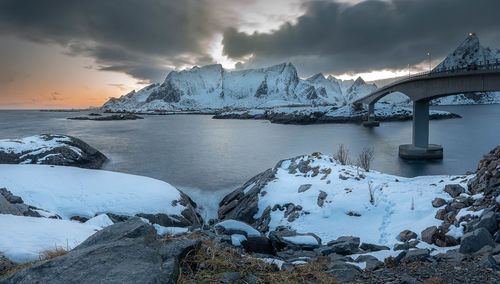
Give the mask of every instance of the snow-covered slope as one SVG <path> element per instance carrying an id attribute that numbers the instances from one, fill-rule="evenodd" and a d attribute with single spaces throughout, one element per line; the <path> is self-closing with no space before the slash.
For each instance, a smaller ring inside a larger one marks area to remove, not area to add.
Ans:
<path id="1" fill-rule="evenodd" d="M 178 216 L 187 208 L 178 201 L 182 198 L 180 191 L 166 182 L 146 177 L 101 170 L 92 170 L 70 167 L 38 165 L 8 165 L 0 164 L 0 187 L 4 187 L 11 191 L 14 195 L 21 196 L 25 203 L 40 208 L 47 210 L 60 216 L 64 219 L 68 219 L 73 216 L 78 216 L 91 218 L 100 213 L 111 213 L 121 215 L 132 216 L 139 213 L 154 214 L 160 213 Z"/>
<path id="2" fill-rule="evenodd" d="M 432 202 L 436 197 L 451 200 L 450 196 L 442 190 L 446 184 L 455 183 L 465 184 L 470 176 L 424 176 L 412 178 L 405 178 L 372 171 L 367 172 L 350 165 L 342 165 L 333 158 L 319 153 L 282 160 L 273 168 L 262 173 L 251 179 L 239 189 L 225 197 L 220 204 L 219 217 L 224 220 L 230 218 L 247 222 L 259 230 L 266 233 L 273 231 L 281 225 L 301 233 L 314 233 L 326 243 L 341 236 L 359 236 L 362 242 L 391 246 L 399 241 L 398 235 L 402 230 L 410 229 L 418 234 L 427 227 L 441 224 L 441 220 L 434 218 L 439 208 L 433 207 Z M 457 235 L 461 235 L 461 228 L 456 227 Z"/>
<path id="3" fill-rule="evenodd" d="M 317 74 L 305 80 L 300 79 L 294 66 L 290 63 L 283 63 L 268 68 L 227 71 L 219 64 L 193 68 L 189 70 L 170 72 L 162 84 L 153 84 L 136 92 L 133 91 L 117 99 L 113 98 L 103 105 L 103 109 L 114 111 L 137 111 L 144 112 L 158 110 L 183 110 L 220 109 L 227 107 L 239 107 L 248 108 L 278 106 L 297 104 L 309 105 L 313 104 L 324 104 L 343 105 L 350 102 L 350 98 L 366 95 L 372 87 L 359 78 L 356 82 L 339 80 L 332 77 L 326 78 L 321 74 Z"/>

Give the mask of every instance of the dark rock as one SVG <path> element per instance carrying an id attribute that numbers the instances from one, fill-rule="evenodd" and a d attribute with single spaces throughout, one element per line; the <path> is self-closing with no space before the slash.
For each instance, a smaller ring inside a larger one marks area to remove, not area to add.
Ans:
<path id="1" fill-rule="evenodd" d="M 323 207 L 325 199 L 327 198 L 327 193 L 321 190 L 320 191 L 320 192 L 318 196 L 317 203 L 317 204 L 319 207 Z"/>
<path id="2" fill-rule="evenodd" d="M 4 196 L 0 194 L 0 214 L 9 214 L 13 215 L 22 216 L 23 215 L 19 209 L 14 205 L 9 202 Z"/>
<path id="3" fill-rule="evenodd" d="M 378 260 L 377 258 L 371 255 L 361 255 L 357 257 L 355 261 L 356 262 L 360 263 L 361 262 L 365 262 L 369 260 Z"/>
<path id="4" fill-rule="evenodd" d="M 299 193 L 305 192 L 306 191 L 312 187 L 312 184 L 304 184 L 300 186 L 298 190 Z"/>
<path id="5" fill-rule="evenodd" d="M 186 208 L 181 212 L 181 215 L 169 215 L 161 213 L 155 214 L 147 214 L 141 213 L 136 215 L 136 216 L 144 218 L 148 220 L 152 223 L 167 227 L 199 227 L 203 222 L 202 218 L 196 210 L 197 204 L 188 196 L 181 191 L 179 191 L 180 195 L 180 200 L 176 201 Z"/>
<path id="6" fill-rule="evenodd" d="M 268 225 L 270 221 L 270 217 L 271 207 L 258 219 L 254 219 L 253 217 L 258 211 L 258 199 L 260 192 L 267 184 L 269 182 L 275 179 L 275 173 L 277 169 L 268 169 L 252 178 L 239 188 L 224 197 L 220 203 L 218 212 L 219 220 L 223 220 L 232 219 L 245 222 L 262 232 L 268 231 Z"/>
<path id="7" fill-rule="evenodd" d="M 405 261 L 413 262 L 414 261 L 425 261 L 429 258 L 430 254 L 430 251 L 427 249 L 411 249 L 413 250 L 408 250 L 406 254 L 403 259 Z"/>
<path id="8" fill-rule="evenodd" d="M 79 216 L 72 216 L 71 218 L 70 216 L 70 220 L 77 221 L 81 223 L 84 223 L 89 220 L 88 218 Z"/>
<path id="9" fill-rule="evenodd" d="M 334 262 L 329 265 L 328 264 L 328 269 L 327 273 L 328 273 L 334 277 L 341 281 L 351 281 L 355 279 L 361 272 L 361 269 L 355 265 L 349 264 L 342 262 Z"/>
<path id="10" fill-rule="evenodd" d="M 465 189 L 459 184 L 448 184 L 447 186 L 446 184 L 444 191 L 448 193 L 452 198 L 454 198 L 461 194 L 465 192 Z"/>
<path id="11" fill-rule="evenodd" d="M 410 244 L 407 242 L 403 243 L 397 243 L 395 244 L 393 249 L 394 251 L 401 250 L 407 250 L 411 248 Z"/>
<path id="12" fill-rule="evenodd" d="M 16 265 L 8 259 L 0 252 L 0 274 L 1 276 L 4 272 L 5 271 Z M 1 278 L 0 281 L 1 283 Z"/>
<path id="13" fill-rule="evenodd" d="M 466 255 L 465 255 L 461 253 L 457 251 L 459 250 L 450 250 L 445 253 L 438 254 L 434 257 L 441 261 L 450 262 L 460 262 L 466 259 Z"/>
<path id="14" fill-rule="evenodd" d="M 335 240 L 331 241 L 327 243 L 327 246 L 331 248 L 333 253 L 334 252 L 343 255 L 347 255 L 356 253 L 360 250 L 358 248 L 360 244 L 360 238 L 351 236 L 342 236 Z"/>
<path id="15" fill-rule="evenodd" d="M 417 238 L 417 234 L 414 232 L 410 230 L 405 230 L 399 233 L 399 239 L 404 242 L 411 240 L 409 239 L 413 239 Z"/>
<path id="16" fill-rule="evenodd" d="M 393 258 L 393 262 L 396 264 L 399 264 L 406 255 L 408 251 L 406 250 L 402 251 L 397 255 L 397 256 Z"/>
<path id="17" fill-rule="evenodd" d="M 186 254 L 190 251 L 199 249 L 202 241 L 195 239 L 172 240 L 168 242 L 159 239 L 153 226 L 143 222 L 138 218 L 131 218 L 130 220 L 112 225 L 94 234 L 78 246 L 66 254 L 47 261 L 36 264 L 18 272 L 6 278 L 2 279 L 2 283 L 140 283 L 177 283 L 179 272 L 179 263 Z"/>
<path id="18" fill-rule="evenodd" d="M 89 117 L 71 117 L 67 119 L 72 120 L 85 120 L 102 121 L 106 121 L 125 120 L 133 120 L 142 119 L 144 118 L 131 113 L 125 113 L 123 114 L 118 114 L 105 116 Z"/>
<path id="19" fill-rule="evenodd" d="M 461 243 L 459 251 L 461 253 L 468 254 L 473 253 L 478 251 L 486 245 L 491 246 L 495 246 L 492 238 L 489 232 L 484 228 L 479 228 L 475 230 L 466 234 L 462 238 Z"/>
<path id="20" fill-rule="evenodd" d="M 446 202 L 444 199 L 440 198 L 435 198 L 432 202 L 433 207 L 437 208 L 443 206 L 443 205 L 447 203 Z"/>
<path id="21" fill-rule="evenodd" d="M 479 221 L 475 226 L 475 228 L 483 228 L 487 229 L 491 234 L 495 233 L 498 229 L 497 222 L 495 214 L 496 213 L 492 211 L 488 211 L 484 213 L 483 213 L 479 220 Z"/>
<path id="22" fill-rule="evenodd" d="M 447 213 L 445 209 L 439 209 L 436 214 L 435 217 L 436 219 L 440 220 L 444 220 Z"/>
<path id="23" fill-rule="evenodd" d="M 242 245 L 244 249 L 248 252 L 253 253 L 274 254 L 274 249 L 271 242 L 267 237 L 263 236 L 257 237 L 251 236 L 247 236 L 246 239 L 241 242 Z"/>
<path id="24" fill-rule="evenodd" d="M 399 283 L 404 284 L 419 284 L 422 283 L 415 278 L 407 274 L 404 274 L 400 279 L 401 282 Z"/>
<path id="25" fill-rule="evenodd" d="M 260 282 L 259 278 L 258 278 L 252 274 L 249 274 L 244 280 L 246 283 L 251 284 L 256 284 Z"/>
<path id="26" fill-rule="evenodd" d="M 366 263 L 365 270 L 369 271 L 373 271 L 383 267 L 384 265 L 385 264 L 377 259 L 369 259 L 371 260 L 367 260 Z"/>
<path id="27" fill-rule="evenodd" d="M 431 226 L 422 231 L 421 234 L 422 241 L 427 242 L 425 243 L 431 244 L 435 241 L 437 237 L 438 229 L 436 226 Z"/>
<path id="28" fill-rule="evenodd" d="M 480 259 L 479 264 L 481 267 L 493 269 L 499 271 L 500 271 L 500 265 L 497 264 L 491 253 L 487 253 Z"/>
<path id="29" fill-rule="evenodd" d="M 44 134 L 39 136 L 42 140 L 48 141 L 57 140 L 61 145 L 60 147 L 56 147 L 45 151 L 38 149 L 34 149 L 30 151 L 26 151 L 21 153 L 15 153 L 3 151 L 0 150 L 0 164 L 18 164 L 22 163 L 55 165 L 68 166 L 73 166 L 82 168 L 97 169 L 101 168 L 104 162 L 108 160 L 106 156 L 81 140 L 70 136 L 52 135 Z M 78 148 L 79 152 L 72 150 L 72 148 Z"/>
<path id="30" fill-rule="evenodd" d="M 239 273 L 241 272 L 225 272 L 219 279 L 219 281 L 222 283 L 234 283 L 239 280 L 243 278 L 243 276 Z"/>
<path id="31" fill-rule="evenodd" d="M 390 248 L 386 246 L 372 244 L 366 243 L 362 243 L 359 248 L 365 251 L 371 251 L 369 252 L 384 250 L 390 250 Z"/>
<path id="32" fill-rule="evenodd" d="M 5 188 L 0 188 L 0 195 L 2 195 L 8 203 L 15 204 L 24 203 L 24 202 L 21 197 L 14 195 L 8 190 Z"/>

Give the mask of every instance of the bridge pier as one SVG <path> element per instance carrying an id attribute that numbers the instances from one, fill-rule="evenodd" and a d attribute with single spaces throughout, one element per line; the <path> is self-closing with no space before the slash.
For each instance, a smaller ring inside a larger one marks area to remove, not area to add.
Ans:
<path id="1" fill-rule="evenodd" d="M 412 140 L 412 144 L 399 145 L 399 157 L 406 159 L 442 159 L 443 155 L 443 149 L 441 145 L 429 144 L 429 105 L 428 101 L 413 101 L 413 119 Z"/>
<path id="2" fill-rule="evenodd" d="M 369 106 L 369 110 L 368 121 L 363 122 L 363 126 L 368 127 L 377 127 L 380 125 L 379 121 L 377 121 L 375 120 L 374 109 L 374 104 L 376 103 L 370 103 Z"/>

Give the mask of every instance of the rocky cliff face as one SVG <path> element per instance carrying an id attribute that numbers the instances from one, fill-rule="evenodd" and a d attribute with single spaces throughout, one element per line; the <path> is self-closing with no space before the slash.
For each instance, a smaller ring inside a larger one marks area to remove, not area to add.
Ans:
<path id="1" fill-rule="evenodd" d="M 339 80 L 331 76 L 327 79 L 321 74 L 317 74 L 305 80 L 300 79 L 294 66 L 290 63 L 284 63 L 266 68 L 229 71 L 223 69 L 221 65 L 210 65 L 202 67 L 195 67 L 189 70 L 170 72 L 163 84 L 153 84 L 137 92 L 133 91 L 118 99 L 112 98 L 102 108 L 113 111 L 143 111 L 166 110 L 197 110 L 206 108 L 219 109 L 226 107 L 236 107 L 251 108 L 263 106 L 269 107 L 296 104 L 324 104 L 343 105 L 350 102 L 352 98 L 367 94 L 374 86 L 368 85 L 360 78 L 356 82 Z"/>

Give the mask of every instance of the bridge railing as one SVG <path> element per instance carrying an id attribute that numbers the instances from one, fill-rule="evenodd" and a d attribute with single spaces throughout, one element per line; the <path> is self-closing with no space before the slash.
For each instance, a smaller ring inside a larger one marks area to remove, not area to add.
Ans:
<path id="1" fill-rule="evenodd" d="M 399 77 L 401 78 L 389 84 L 389 85 L 421 77 L 426 77 L 445 74 L 456 73 L 472 72 L 476 71 L 495 70 L 500 69 L 500 58 L 495 60 L 477 61 L 470 64 L 465 64 L 460 66 L 456 66 L 449 68 L 436 68 L 430 71 L 421 72 L 412 74 L 406 77 Z"/>

